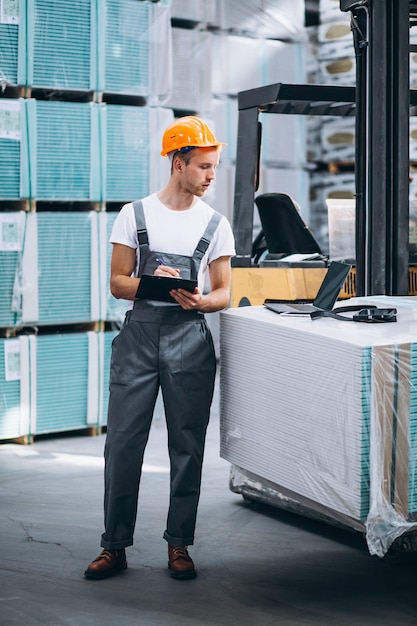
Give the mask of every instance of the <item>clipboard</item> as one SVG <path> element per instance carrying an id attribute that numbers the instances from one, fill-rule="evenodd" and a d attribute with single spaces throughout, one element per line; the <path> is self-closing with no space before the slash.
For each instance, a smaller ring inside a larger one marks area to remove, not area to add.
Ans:
<path id="1" fill-rule="evenodd" d="M 175 301 L 168 293 L 173 289 L 184 289 L 192 293 L 197 286 L 197 280 L 185 279 L 173 277 L 150 275 L 145 274 L 141 277 L 135 299 L 146 299 L 174 303 Z"/>

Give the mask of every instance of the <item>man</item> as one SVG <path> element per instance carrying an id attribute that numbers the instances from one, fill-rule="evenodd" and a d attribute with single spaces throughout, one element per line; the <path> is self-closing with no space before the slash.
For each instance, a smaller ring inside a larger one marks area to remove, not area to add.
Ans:
<path id="1" fill-rule="evenodd" d="M 180 579 L 195 578 L 196 570 L 187 549 L 193 542 L 200 488 L 205 437 L 213 394 L 216 362 L 212 338 L 203 314 L 224 309 L 229 303 L 231 277 L 230 258 L 235 252 L 233 235 L 228 221 L 201 199 L 214 180 L 222 143 L 217 140 L 208 126 L 196 116 L 186 116 L 175 121 L 164 133 L 161 154 L 171 159 L 171 177 L 163 190 L 122 208 L 115 222 L 110 240 L 113 245 L 110 286 L 113 296 L 134 302 L 118 335 L 113 342 L 110 375 L 110 393 L 105 458 L 105 531 L 101 538 L 102 553 L 87 567 L 86 578 L 105 578 L 127 568 L 125 548 L 133 543 L 142 463 L 158 391 L 162 390 L 168 434 L 168 444 L 171 468 L 169 509 L 164 537 L 168 544 L 168 568 L 172 577 Z M 135 298 L 143 274 L 198 280 L 198 287 L 192 292 L 180 288 L 170 290 L 171 303 Z M 205 275 L 208 271 L 211 290 L 204 294 Z"/>

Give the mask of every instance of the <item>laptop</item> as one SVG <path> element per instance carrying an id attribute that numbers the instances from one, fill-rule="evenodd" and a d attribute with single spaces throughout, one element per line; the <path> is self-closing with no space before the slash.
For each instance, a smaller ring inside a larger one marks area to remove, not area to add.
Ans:
<path id="1" fill-rule="evenodd" d="M 312 303 L 292 303 L 269 299 L 265 299 L 264 306 L 277 313 L 288 314 L 307 315 L 315 311 L 331 311 L 339 295 L 351 268 L 351 265 L 338 261 L 334 261 L 329 264 L 327 272 L 320 287 L 316 297 Z"/>

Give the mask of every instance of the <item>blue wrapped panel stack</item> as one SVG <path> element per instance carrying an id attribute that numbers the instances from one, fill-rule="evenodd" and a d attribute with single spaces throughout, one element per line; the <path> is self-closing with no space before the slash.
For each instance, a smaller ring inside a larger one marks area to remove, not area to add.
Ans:
<path id="1" fill-rule="evenodd" d="M 105 177 L 106 181 L 105 190 L 106 201 L 131 201 L 149 194 L 150 168 L 150 109 L 146 107 L 139 107 L 123 105 L 113 105 L 109 104 L 101 111 L 105 118 L 105 142 L 106 148 Z"/>
<path id="2" fill-rule="evenodd" d="M 32 424 L 33 435 L 45 433 L 74 430 L 87 427 L 89 347 L 87 333 L 62 334 L 38 336 L 36 340 L 36 417 Z M 59 401 L 56 397 L 59 390 Z"/>
<path id="3" fill-rule="evenodd" d="M 94 88 L 96 79 L 95 73 L 96 29 L 95 2 L 90 0 L 53 0 L 26 0 L 27 8 L 27 22 L 28 36 L 26 40 L 26 58 L 33 61 L 27 64 L 28 84 L 32 87 L 81 91 L 89 91 Z"/>
<path id="4" fill-rule="evenodd" d="M 44 325 L 76 323 L 91 321 L 97 319 L 98 303 L 98 274 L 94 273 L 93 257 L 97 255 L 96 225 L 97 213 L 92 212 L 79 212 L 57 213 L 41 212 L 37 214 L 38 237 L 38 274 L 39 310 L 38 323 Z M 96 289 L 97 297 L 93 296 Z"/>
<path id="5" fill-rule="evenodd" d="M 13 298 L 16 273 L 19 267 L 19 252 L 4 252 L 0 250 L 0 273 L 1 277 L 0 286 L 0 326 L 5 327 L 12 327 L 15 323 L 15 314 L 13 311 Z"/>
<path id="6" fill-rule="evenodd" d="M 112 246 L 109 242 L 113 225 L 118 213 L 119 212 L 107 212 L 99 214 L 101 235 L 100 242 L 102 249 L 106 251 L 101 264 L 102 280 L 102 289 L 105 296 L 103 299 L 104 305 L 104 310 L 103 319 L 107 321 L 114 322 L 120 327 L 122 323 L 129 304 L 127 300 L 117 299 L 110 293 L 110 268 L 112 252 Z"/>
<path id="7" fill-rule="evenodd" d="M 171 57 L 171 23 L 170 0 L 162 0 L 155 2 L 132 0 L 103 0 L 98 6 L 97 13 L 98 23 L 97 30 L 98 34 L 97 43 L 98 52 L 97 75 L 97 91 L 107 93 L 146 98 L 147 102 L 154 105 L 159 105 L 169 92 L 172 80 Z"/>
<path id="8" fill-rule="evenodd" d="M 25 198 L 29 197 L 29 160 L 27 136 L 26 101 L 20 98 L 0 100 L 0 200 Z"/>
<path id="9" fill-rule="evenodd" d="M 96 332 L 91 331 L 40 335 L 27 335 L 11 339 L 0 339 L 0 440 L 13 439 L 101 426 L 106 425 L 107 417 L 110 354 L 112 341 L 118 331 Z"/>
<path id="10" fill-rule="evenodd" d="M 103 341 L 103 375 L 102 394 L 101 413 L 99 422 L 101 426 L 107 426 L 107 415 L 109 396 L 110 361 L 111 355 L 112 343 L 119 331 L 113 331 L 107 331 L 102 333 Z"/>
<path id="11" fill-rule="evenodd" d="M 105 0 L 99 14 L 99 19 L 105 19 L 101 31 L 105 34 L 101 39 L 104 58 L 103 70 L 104 76 L 99 80 L 100 90 L 113 93 L 147 96 L 150 92 L 150 52 L 149 37 L 150 15 L 151 8 L 147 2 L 139 2 L 135 0 Z"/>
<path id="12" fill-rule="evenodd" d="M 91 91 L 95 89 L 97 78 L 97 60 L 95 55 L 97 48 L 97 9 L 96 0 L 74 0 L 70 2 L 63 0 L 21 0 L 17 2 L 3 2 L 0 24 L 0 80 L 4 86 L 19 86 L 58 90 Z"/>
<path id="13" fill-rule="evenodd" d="M 19 437 L 28 433 L 23 433 L 21 429 L 21 407 L 20 378 L 11 374 L 10 369 L 13 369 L 13 364 L 9 364 L 9 358 L 19 359 L 19 354 L 18 339 L 0 339 L 0 440 L 9 439 Z"/>
<path id="14" fill-rule="evenodd" d="M 13 327 L 18 320 L 20 311 L 20 300 L 15 299 L 17 295 L 16 291 L 21 265 L 22 252 L 25 233 L 26 215 L 23 211 L 12 213 L 0 213 L 0 274 L 1 278 L 0 283 L 0 327 Z"/>
<path id="15" fill-rule="evenodd" d="M 33 184 L 33 195 L 39 200 L 55 200 L 100 201 L 102 196 L 100 170 L 99 131 L 99 105 L 94 103 L 82 103 L 59 101 L 42 101 L 28 100 L 30 120 L 30 135 Z"/>
<path id="16" fill-rule="evenodd" d="M 103 92 L 153 98 L 156 103 L 168 93 L 171 82 L 171 68 L 170 7 L 169 0 L 161 0 L 157 3 L 134 0 L 53 0 L 20 0 L 19 4 L 3 2 L 3 10 L 0 16 L 0 80 L 2 85 L 18 85 L 30 88 L 60 92 Z"/>
<path id="17" fill-rule="evenodd" d="M 9 15 L 0 22 L 0 86 L 14 85 L 18 85 L 18 63 L 19 41 L 19 17 L 17 13 L 16 15 Z"/>

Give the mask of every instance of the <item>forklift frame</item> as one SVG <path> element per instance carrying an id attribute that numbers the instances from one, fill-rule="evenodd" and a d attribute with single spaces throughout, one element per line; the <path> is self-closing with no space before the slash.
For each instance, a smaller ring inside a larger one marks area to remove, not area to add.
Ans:
<path id="1" fill-rule="evenodd" d="M 355 158 L 356 230 L 356 295 L 404 295 L 409 293 L 409 226 L 409 116 L 417 114 L 417 91 L 409 89 L 409 52 L 414 49 L 409 44 L 409 26 L 417 16 L 417 2 L 408 0 L 340 0 L 341 11 L 350 11 L 356 58 L 356 87 L 308 84 L 294 85 L 278 83 L 238 93 L 238 129 L 233 224 L 236 242 L 236 256 L 232 260 L 233 267 L 252 267 L 252 249 L 254 198 L 259 183 L 260 150 L 262 135 L 259 113 L 355 117 L 356 139 Z"/>

